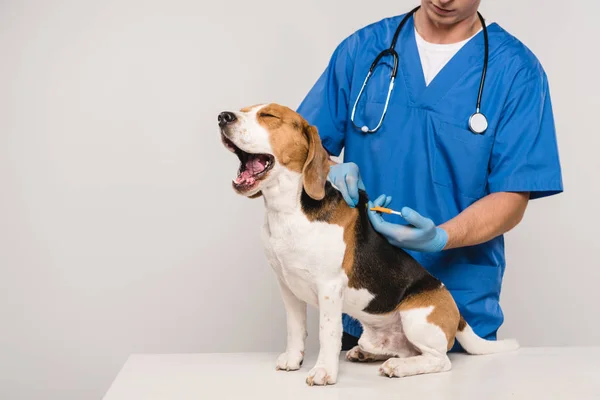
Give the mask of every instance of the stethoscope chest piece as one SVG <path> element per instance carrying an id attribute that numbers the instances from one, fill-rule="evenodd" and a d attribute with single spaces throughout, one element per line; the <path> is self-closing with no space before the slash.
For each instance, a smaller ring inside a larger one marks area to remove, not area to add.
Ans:
<path id="1" fill-rule="evenodd" d="M 469 119 L 469 128 L 473 133 L 478 134 L 483 134 L 487 130 L 488 124 L 487 118 L 480 112 L 475 112 Z"/>

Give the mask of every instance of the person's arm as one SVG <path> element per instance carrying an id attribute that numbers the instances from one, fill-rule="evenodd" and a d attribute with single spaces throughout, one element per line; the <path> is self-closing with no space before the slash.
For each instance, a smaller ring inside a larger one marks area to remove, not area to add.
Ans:
<path id="1" fill-rule="evenodd" d="M 407 207 L 401 209 L 402 216 L 411 225 L 392 224 L 385 221 L 379 213 L 369 210 L 369 217 L 374 228 L 385 236 L 390 243 L 402 248 L 427 252 L 436 252 L 447 249 L 476 245 L 490 240 L 515 227 L 521 219 L 529 201 L 557 194 L 563 191 L 562 178 L 551 99 L 546 75 L 538 62 L 530 65 L 520 66 L 514 77 L 510 91 L 497 125 L 489 166 L 488 195 L 473 204 L 452 219 L 437 227 L 432 220 Z M 391 200 L 382 194 L 372 205 L 383 206 Z"/>
<path id="2" fill-rule="evenodd" d="M 448 238 L 444 250 L 461 247 L 472 246 L 486 242 L 511 230 L 520 223 L 524 215 L 529 199 L 529 193 L 500 192 L 490 194 L 474 203 L 454 218 L 438 226 L 447 233 Z"/>
<path id="3" fill-rule="evenodd" d="M 514 228 L 521 220 L 530 199 L 535 199 L 559 193 L 563 190 L 551 99 L 547 78 L 541 66 L 537 64 L 520 70 L 516 75 L 498 126 L 491 158 L 488 182 L 490 193 L 466 209 L 454 218 L 439 226 L 448 233 L 448 242 L 444 249 L 474 245 L 488 241 Z"/>
<path id="4" fill-rule="evenodd" d="M 476 202 L 452 219 L 438 226 L 430 219 L 421 215 L 410 207 L 403 207 L 401 211 L 402 216 L 410 225 L 388 223 L 377 211 L 367 210 L 369 218 L 375 230 L 381 233 L 392 244 L 399 247 L 414 250 L 428 252 L 436 252 L 454 248 L 472 246 L 486 242 L 513 229 L 522 219 L 529 200 L 529 193 L 498 192 L 490 194 Z M 392 201 L 390 196 L 381 195 L 373 202 L 369 202 L 369 208 L 374 206 L 385 207 Z"/>

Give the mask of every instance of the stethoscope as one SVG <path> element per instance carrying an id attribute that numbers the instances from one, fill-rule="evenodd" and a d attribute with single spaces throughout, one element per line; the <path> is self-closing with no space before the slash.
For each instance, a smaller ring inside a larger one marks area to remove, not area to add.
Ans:
<path id="1" fill-rule="evenodd" d="M 421 6 L 417 6 L 406 15 L 402 20 L 396 30 L 390 47 L 382 51 L 376 58 L 372 64 L 355 102 L 350 119 L 355 127 L 365 133 L 375 133 L 381 126 L 384 118 L 387 112 L 390 96 L 393 89 L 398 67 L 398 55 L 395 50 L 395 46 L 400 32 L 406 22 Z M 381 58 L 387 55 L 393 55 L 394 63 L 384 109 L 378 124 L 375 128 L 371 129 L 365 125 L 361 127 L 357 126 L 354 121 L 354 117 L 357 105 L 364 90 L 373 72 Z M 485 49 L 484 54 L 484 60 L 476 106 L 476 111 L 470 117 L 468 123 L 469 129 L 476 134 L 483 134 L 486 130 L 488 126 L 488 121 L 484 114 L 480 112 L 481 98 L 487 69 L 489 48 L 487 30 L 484 19 L 478 11 L 478 16 L 481 22 L 483 29 Z"/>

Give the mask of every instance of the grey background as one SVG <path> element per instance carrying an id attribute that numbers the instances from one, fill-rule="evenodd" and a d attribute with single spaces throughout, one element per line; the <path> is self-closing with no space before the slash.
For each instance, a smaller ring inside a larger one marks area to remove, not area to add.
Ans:
<path id="1" fill-rule="evenodd" d="M 237 197 L 229 187 L 238 163 L 220 144 L 215 118 L 220 111 L 272 100 L 295 108 L 322 71 L 336 45 L 354 30 L 384 17 L 409 11 L 417 1 L 250 1 L 67 1 L 1 1 L 0 8 L 0 399 L 100 399 L 131 352 L 223 352 L 283 350 L 285 335 L 284 312 L 274 279 L 260 249 L 259 230 L 263 212 L 262 201 Z M 502 303 L 507 319 L 499 335 L 516 337 L 525 345 L 596 345 L 600 326 L 596 316 L 600 262 L 596 258 L 600 161 L 597 123 L 599 82 L 597 70 L 598 1 L 577 1 L 566 4 L 543 1 L 484 1 L 480 11 L 526 43 L 541 60 L 550 78 L 566 193 L 532 203 L 521 226 L 507 235 L 507 267 Z M 316 350 L 315 312 L 310 313 L 309 350 Z"/>

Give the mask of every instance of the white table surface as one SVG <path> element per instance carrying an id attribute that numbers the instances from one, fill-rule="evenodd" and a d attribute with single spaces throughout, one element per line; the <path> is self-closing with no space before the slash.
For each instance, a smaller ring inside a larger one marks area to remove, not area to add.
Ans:
<path id="1" fill-rule="evenodd" d="M 454 367 L 448 372 L 402 378 L 389 378 L 378 375 L 379 362 L 371 364 L 356 364 L 341 360 L 338 384 L 324 387 L 308 387 L 305 383 L 306 375 L 314 363 L 315 355 L 308 355 L 300 370 L 291 372 L 275 371 L 275 361 L 278 354 L 255 353 L 134 355 L 129 358 L 105 395 L 104 400 L 170 400 L 279 399 L 284 400 L 305 399 L 318 400 L 325 399 L 364 400 L 401 399 L 405 400 L 438 399 L 482 400 L 501 399 L 531 399 L 535 400 L 562 399 L 573 400 L 600 399 L 600 347 L 570 347 L 541 348 L 523 348 L 513 353 L 482 356 L 473 356 L 462 354 L 449 354 Z"/>

